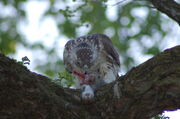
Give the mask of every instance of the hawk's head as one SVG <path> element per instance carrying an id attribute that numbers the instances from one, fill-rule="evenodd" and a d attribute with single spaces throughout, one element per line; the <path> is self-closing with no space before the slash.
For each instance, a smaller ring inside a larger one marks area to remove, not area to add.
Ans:
<path id="1" fill-rule="evenodd" d="M 67 54 L 71 54 L 71 56 L 70 57 L 66 56 L 70 59 L 71 59 L 71 63 L 77 65 L 75 66 L 81 69 L 89 69 L 92 65 L 93 67 L 94 63 L 97 59 L 99 43 L 94 36 L 89 36 L 87 37 L 80 37 L 77 39 L 72 40 L 68 41 L 68 43 L 66 45 L 66 49 L 68 53 Z M 66 54 L 65 52 L 64 55 L 66 55 Z"/>

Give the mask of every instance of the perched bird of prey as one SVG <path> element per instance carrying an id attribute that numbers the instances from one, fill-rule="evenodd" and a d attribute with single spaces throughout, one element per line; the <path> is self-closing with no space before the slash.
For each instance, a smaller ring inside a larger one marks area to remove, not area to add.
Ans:
<path id="1" fill-rule="evenodd" d="M 82 92 L 82 99 L 85 100 L 92 100 L 94 97 L 94 91 L 98 88 L 107 83 L 109 83 L 115 80 L 118 74 L 118 73 L 120 66 L 119 56 L 116 50 L 111 41 L 106 35 L 100 34 L 91 34 L 93 35 L 88 35 L 84 36 L 71 40 L 70 40 L 66 43 L 64 51 L 63 56 L 64 63 L 66 68 L 74 77 L 75 82 L 77 87 L 81 88 Z"/>

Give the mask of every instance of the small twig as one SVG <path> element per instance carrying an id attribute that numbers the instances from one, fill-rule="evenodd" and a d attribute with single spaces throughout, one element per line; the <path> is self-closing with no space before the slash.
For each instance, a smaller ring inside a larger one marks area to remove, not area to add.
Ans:
<path id="1" fill-rule="evenodd" d="M 156 7 L 147 5 L 143 5 L 149 8 L 156 9 Z"/>
<path id="2" fill-rule="evenodd" d="M 113 6 L 119 5 L 120 4 L 128 0 L 122 0 L 112 5 Z"/>

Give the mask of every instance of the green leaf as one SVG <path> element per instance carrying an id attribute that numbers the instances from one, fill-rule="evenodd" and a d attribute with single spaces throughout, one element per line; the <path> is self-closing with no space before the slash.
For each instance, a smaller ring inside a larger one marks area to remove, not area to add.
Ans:
<path id="1" fill-rule="evenodd" d="M 156 46 L 154 46 L 148 49 L 147 50 L 145 53 L 145 54 L 156 55 L 159 53 L 160 53 L 160 49 Z"/>
<path id="2" fill-rule="evenodd" d="M 59 77 L 58 79 L 52 80 L 59 85 L 63 86 L 64 87 L 69 87 L 73 85 L 74 83 L 73 78 L 71 74 L 67 72 L 67 70 L 62 71 L 64 72 L 60 72 L 58 73 Z"/>

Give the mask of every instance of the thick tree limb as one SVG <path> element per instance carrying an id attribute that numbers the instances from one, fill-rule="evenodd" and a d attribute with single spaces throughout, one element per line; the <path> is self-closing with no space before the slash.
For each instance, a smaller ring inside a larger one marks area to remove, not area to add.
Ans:
<path id="1" fill-rule="evenodd" d="M 155 7 L 161 12 L 164 13 L 174 20 L 180 25 L 180 4 L 179 4 L 173 0 L 147 0 L 150 1 L 154 6 Z"/>
<path id="2" fill-rule="evenodd" d="M 137 67 L 135 67 L 131 70 L 125 75 L 120 77 L 117 81 L 102 87 L 96 93 L 96 98 L 93 103 L 89 104 L 83 104 L 80 99 L 80 93 L 78 90 L 68 89 L 63 88 L 58 86 L 52 82 L 46 77 L 31 72 L 25 67 L 17 63 L 13 60 L 8 58 L 3 55 L 0 55 L 0 119 L 118 119 L 146 119 L 154 116 L 161 113 L 165 110 L 175 110 L 180 108 L 180 46 L 175 47 L 165 51 L 156 56 L 142 64 Z"/>

